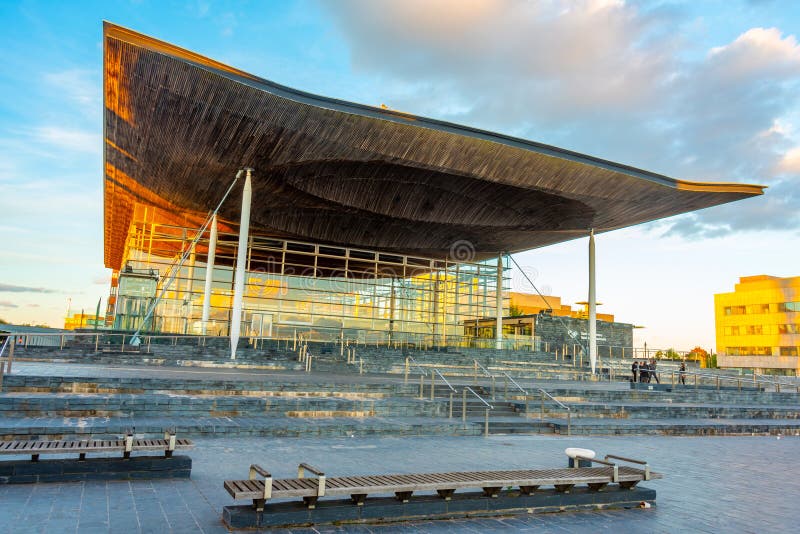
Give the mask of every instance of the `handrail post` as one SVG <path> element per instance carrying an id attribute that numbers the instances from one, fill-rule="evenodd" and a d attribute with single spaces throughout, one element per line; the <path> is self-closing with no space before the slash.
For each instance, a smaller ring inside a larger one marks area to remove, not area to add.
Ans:
<path id="1" fill-rule="evenodd" d="M 420 374 L 419 395 L 419 399 L 424 399 L 424 376 L 421 372 Z"/>
<path id="2" fill-rule="evenodd" d="M 507 375 L 504 374 L 504 398 L 507 402 L 508 398 L 508 379 Z"/>
<path id="3" fill-rule="evenodd" d="M 453 391 L 450 391 L 449 398 L 449 418 L 452 419 L 453 415 Z"/>
<path id="4" fill-rule="evenodd" d="M 474 360 L 473 363 L 473 385 L 477 385 L 477 360 Z"/>
<path id="5" fill-rule="evenodd" d="M 435 379 L 435 372 L 431 372 L 430 392 L 430 400 L 433 401 L 434 399 Z"/>
<path id="6" fill-rule="evenodd" d="M 99 340 L 99 334 L 96 334 L 95 337 L 95 345 L 94 352 L 96 353 L 98 352 Z"/>
<path id="7" fill-rule="evenodd" d="M 64 340 L 65 336 L 62 334 L 60 337 L 60 349 L 58 350 L 63 350 L 64 346 Z"/>
<path id="8" fill-rule="evenodd" d="M 569 409 L 567 412 L 567 425 L 568 423 L 567 431 L 567 435 L 570 436 L 571 434 L 571 412 Z"/>
<path id="9" fill-rule="evenodd" d="M 492 384 L 492 400 L 496 400 L 496 383 L 495 376 L 493 375 L 491 376 Z"/>
<path id="10" fill-rule="evenodd" d="M 363 357 L 360 357 L 359 360 L 359 373 L 360 375 L 363 374 Z"/>
<path id="11" fill-rule="evenodd" d="M 408 380 L 409 368 L 409 359 L 407 356 L 405 359 L 404 382 L 404 384 L 407 384 Z"/>
<path id="12" fill-rule="evenodd" d="M 485 417 L 484 436 L 488 438 L 489 432 L 489 408 L 485 408 Z"/>
<path id="13" fill-rule="evenodd" d="M 671 377 L 671 385 L 674 390 L 675 384 L 675 371 L 671 371 L 670 375 Z"/>
<path id="14" fill-rule="evenodd" d="M 697 389 L 698 383 L 698 376 L 696 372 L 694 375 L 694 385 L 695 389 Z"/>
<path id="15" fill-rule="evenodd" d="M 716 378 L 716 389 L 719 390 L 720 388 L 720 378 L 718 375 Z"/>
<path id="16" fill-rule="evenodd" d="M 466 423 L 466 389 L 462 389 L 462 422 Z"/>
<path id="17" fill-rule="evenodd" d="M 541 394 L 540 417 L 540 420 L 544 421 L 544 400 L 545 396 L 543 392 Z"/>

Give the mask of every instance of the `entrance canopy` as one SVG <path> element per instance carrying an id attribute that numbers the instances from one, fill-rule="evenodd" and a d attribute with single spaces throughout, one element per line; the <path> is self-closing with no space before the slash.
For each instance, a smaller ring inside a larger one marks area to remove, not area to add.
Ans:
<path id="1" fill-rule="evenodd" d="M 457 242 L 468 241 L 470 259 L 478 260 L 586 236 L 590 228 L 603 232 L 762 194 L 763 186 L 729 183 L 704 183 L 684 181 L 546 145 L 455 124 L 309 94 L 283 86 L 110 23 L 104 24 L 105 154 L 104 211 L 106 267 L 119 270 L 135 204 L 150 205 L 160 221 L 173 220 L 179 226 L 199 227 L 206 215 L 219 202 L 237 170 L 246 166 L 254 169 L 251 233 L 430 257 L 447 257 Z M 239 189 L 219 212 L 224 221 L 239 221 Z"/>

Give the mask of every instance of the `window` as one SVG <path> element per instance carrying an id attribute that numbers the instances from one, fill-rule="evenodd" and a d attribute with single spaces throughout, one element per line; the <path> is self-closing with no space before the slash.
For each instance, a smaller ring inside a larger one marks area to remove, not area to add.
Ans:
<path id="1" fill-rule="evenodd" d="M 743 355 L 772 356 L 772 347 L 726 347 L 726 354 L 734 356 Z"/>
<path id="2" fill-rule="evenodd" d="M 795 334 L 800 333 L 800 325 L 794 324 L 783 324 L 778 326 L 778 334 Z"/>
<path id="3" fill-rule="evenodd" d="M 740 335 L 740 330 L 739 326 L 728 326 L 724 327 L 724 335 L 729 336 L 736 336 Z"/>
<path id="4" fill-rule="evenodd" d="M 796 312 L 800 311 L 800 302 L 788 302 L 784 303 L 778 303 L 778 312 Z"/>
<path id="5" fill-rule="evenodd" d="M 780 355 L 783 356 L 798 356 L 798 347 L 780 347 Z"/>
<path id="6" fill-rule="evenodd" d="M 752 304 L 746 306 L 746 314 L 762 314 L 770 312 L 770 304 Z"/>
<path id="7" fill-rule="evenodd" d="M 724 310 L 725 315 L 738 315 L 745 314 L 746 310 L 745 306 L 728 306 L 730 307 L 725 307 Z"/>
<path id="8" fill-rule="evenodd" d="M 761 325 L 749 325 L 745 327 L 745 333 L 748 335 L 761 335 L 763 332 L 763 326 Z"/>

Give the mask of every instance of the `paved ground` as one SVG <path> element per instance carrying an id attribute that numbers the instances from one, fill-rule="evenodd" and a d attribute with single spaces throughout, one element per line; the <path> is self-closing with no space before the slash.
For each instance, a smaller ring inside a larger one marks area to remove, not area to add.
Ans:
<path id="1" fill-rule="evenodd" d="M 800 516 L 797 497 L 800 493 L 800 437 L 728 437 L 706 438 L 648 437 L 621 438 L 525 436 L 478 437 L 281 439 L 251 438 L 198 439 L 192 455 L 195 464 L 191 481 L 101 482 L 0 486 L 0 532 L 18 533 L 37 532 L 225 532 L 220 520 L 222 506 L 232 503 L 222 487 L 223 479 L 246 476 L 248 464 L 256 460 L 278 477 L 292 476 L 298 462 L 306 461 L 324 468 L 329 475 L 492 468 L 500 469 L 555 466 L 565 463 L 563 448 L 572 445 L 592 448 L 601 453 L 611 452 L 648 459 L 655 469 L 665 474 L 665 479 L 647 483 L 658 491 L 658 505 L 655 509 L 539 515 L 501 519 L 435 521 L 383 526 L 318 528 L 319 532 L 510 532 L 536 529 L 541 532 L 795 532 Z M 312 529 L 297 529 L 292 532 L 316 532 Z"/>

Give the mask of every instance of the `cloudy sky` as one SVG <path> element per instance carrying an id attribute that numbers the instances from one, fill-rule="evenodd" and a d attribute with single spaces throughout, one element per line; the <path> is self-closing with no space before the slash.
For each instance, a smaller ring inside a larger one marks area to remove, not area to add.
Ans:
<path id="1" fill-rule="evenodd" d="M 800 6 L 794 0 L 651 1 L 376 0 L 224 2 L 138 2 L 4 2 L 0 3 L 0 261 L 0 318 L 15 322 L 42 322 L 59 327 L 71 298 L 73 311 L 92 310 L 107 295 L 109 272 L 103 268 L 101 138 L 102 22 L 103 18 L 187 48 L 274 81 L 314 93 L 418 114 L 515 135 L 688 180 L 749 182 L 769 185 L 766 196 L 598 236 L 598 298 L 618 319 L 647 327 L 637 332 L 637 345 L 685 348 L 714 345 L 713 293 L 731 290 L 739 275 L 800 276 Z M 517 255 L 539 288 L 572 303 L 586 299 L 586 239 Z M 519 276 L 513 277 L 515 290 L 531 290 Z"/>

